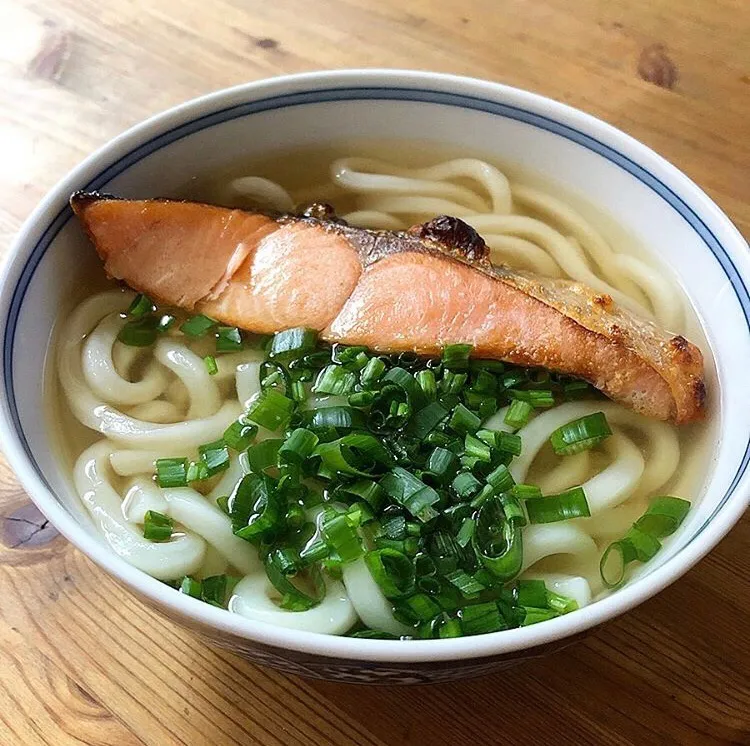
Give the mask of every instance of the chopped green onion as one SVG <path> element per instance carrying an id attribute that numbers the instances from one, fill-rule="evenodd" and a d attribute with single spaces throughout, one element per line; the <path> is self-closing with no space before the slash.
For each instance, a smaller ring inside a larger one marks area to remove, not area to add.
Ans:
<path id="1" fill-rule="evenodd" d="M 241 350 L 243 346 L 243 342 L 241 332 L 237 327 L 223 326 L 218 326 L 216 333 L 216 349 L 220 352 L 229 352 Z"/>
<path id="2" fill-rule="evenodd" d="M 478 438 L 493 448 L 497 450 L 517 456 L 521 454 L 522 448 L 522 438 L 518 435 L 501 431 L 481 429 L 477 433 Z"/>
<path id="3" fill-rule="evenodd" d="M 428 486 L 408 471 L 400 467 L 395 467 L 380 480 L 379 484 L 393 500 L 404 507 L 415 517 L 424 523 L 439 515 L 433 507 L 439 500 L 439 496 L 435 490 Z"/>
<path id="4" fill-rule="evenodd" d="M 188 467 L 186 478 L 187 482 L 191 483 L 208 479 L 210 475 L 206 463 L 202 461 L 191 461 Z"/>
<path id="5" fill-rule="evenodd" d="M 506 492 L 512 489 L 515 483 L 506 465 L 500 463 L 486 478 L 487 483 L 492 486 L 496 493 Z"/>
<path id="6" fill-rule="evenodd" d="M 424 406 L 426 402 L 426 398 L 422 389 L 412 374 L 408 371 L 400 367 L 393 367 L 385 375 L 383 380 L 388 381 L 403 389 L 409 402 L 413 408 L 418 410 Z"/>
<path id="7" fill-rule="evenodd" d="M 258 431 L 258 426 L 250 421 L 243 415 L 226 429 L 223 435 L 224 442 L 231 448 L 236 451 L 242 451 L 249 447 L 254 439 Z"/>
<path id="8" fill-rule="evenodd" d="M 373 481 L 368 479 L 362 479 L 353 483 L 343 485 L 339 488 L 341 492 L 357 496 L 366 502 L 372 510 L 377 512 L 381 510 L 385 504 L 386 498 L 385 492 L 380 485 Z"/>
<path id="9" fill-rule="evenodd" d="M 322 532 L 328 544 L 338 555 L 343 563 L 348 563 L 362 556 L 362 546 L 356 530 L 351 524 L 347 516 L 339 513 L 331 515 L 323 520 L 321 527 Z"/>
<path id="10" fill-rule="evenodd" d="M 202 596 L 202 585 L 200 581 L 189 576 L 185 576 L 182 580 L 179 588 L 179 592 L 194 598 L 200 599 Z"/>
<path id="11" fill-rule="evenodd" d="M 458 458 L 452 451 L 438 446 L 434 448 L 427 460 L 425 471 L 436 477 L 440 483 L 444 481 L 455 472 L 458 465 Z"/>
<path id="12" fill-rule="evenodd" d="M 198 449 L 200 457 L 205 464 L 208 470 L 208 475 L 212 476 L 224 470 L 228 469 L 230 459 L 228 449 L 223 440 L 219 440 L 208 444 L 200 445 Z"/>
<path id="13" fill-rule="evenodd" d="M 480 482 L 469 472 L 460 472 L 454 479 L 451 486 L 460 500 L 468 500 L 480 490 L 482 486 Z"/>
<path id="14" fill-rule="evenodd" d="M 463 548 L 469 545 L 473 536 L 475 528 L 475 520 L 470 517 L 466 517 L 463 522 L 456 537 L 457 544 Z"/>
<path id="15" fill-rule="evenodd" d="M 560 494 L 527 501 L 526 505 L 530 523 L 535 524 L 555 522 L 580 517 L 590 517 L 590 511 L 584 491 L 581 487 L 576 487 Z"/>
<path id="16" fill-rule="evenodd" d="M 400 610 L 404 611 L 416 621 L 421 622 L 428 622 L 442 611 L 434 600 L 429 596 L 423 593 L 417 593 L 401 600 L 396 604 Z"/>
<path id="17" fill-rule="evenodd" d="M 536 579 L 528 579 L 526 580 L 520 580 L 516 582 L 516 587 L 517 601 L 520 606 L 543 608 L 547 607 L 547 589 L 544 581 Z"/>
<path id="18" fill-rule="evenodd" d="M 540 488 L 534 485 L 524 484 L 515 484 L 510 491 L 513 496 L 522 499 L 537 499 L 542 497 L 542 492 Z"/>
<path id="19" fill-rule="evenodd" d="M 484 603 L 467 606 L 459 610 L 458 615 L 461 621 L 461 627 L 465 635 L 470 635 L 483 634 L 502 630 L 508 627 L 501 615 L 496 603 L 492 602 Z"/>
<path id="20" fill-rule="evenodd" d="M 444 347 L 442 351 L 442 361 L 444 366 L 450 370 L 466 370 L 469 366 L 469 358 L 474 347 L 469 344 L 451 344 Z"/>
<path id="21" fill-rule="evenodd" d="M 575 599 L 563 596 L 551 591 L 547 590 L 547 607 L 559 614 L 566 614 L 578 609 L 579 605 Z"/>
<path id="22" fill-rule="evenodd" d="M 462 391 L 468 379 L 468 375 L 465 373 L 458 373 L 445 369 L 440 384 L 440 388 L 443 393 L 449 395 L 457 395 Z"/>
<path id="23" fill-rule="evenodd" d="M 493 576 L 504 582 L 515 578 L 521 570 L 523 555 L 521 527 L 516 523 L 508 520 L 501 504 L 497 499 L 489 499 L 479 509 L 476 519 L 476 526 L 472 539 L 472 545 L 479 561 Z"/>
<path id="24" fill-rule="evenodd" d="M 568 401 L 578 400 L 586 397 L 596 392 L 596 390 L 591 385 L 584 381 L 573 381 L 563 386 L 563 396 Z"/>
<path id="25" fill-rule="evenodd" d="M 413 593 L 415 580 L 415 567 L 411 560 L 404 554 L 393 549 L 384 548 L 365 553 L 364 560 L 373 578 L 387 599 L 398 599 Z"/>
<path id="26" fill-rule="evenodd" d="M 319 440 L 318 436 L 309 430 L 302 428 L 296 428 L 282 444 L 278 452 L 279 462 L 300 464 L 312 454 L 318 444 Z"/>
<path id="27" fill-rule="evenodd" d="M 261 426 L 273 431 L 277 431 L 287 426 L 295 407 L 295 402 L 273 389 L 269 388 L 260 392 L 250 404 L 246 413 L 246 417 Z"/>
<path id="28" fill-rule="evenodd" d="M 523 428 L 528 422 L 534 408 L 530 402 L 515 399 L 511 403 L 504 417 L 504 423 L 515 429 Z"/>
<path id="29" fill-rule="evenodd" d="M 321 573 L 314 566 L 301 573 L 293 573 L 293 569 L 289 567 L 288 559 L 281 550 L 277 549 L 268 554 L 264 562 L 266 573 L 272 584 L 282 596 L 279 606 L 290 611 L 305 611 L 311 609 L 322 601 L 325 595 L 325 585 Z M 308 580 L 309 588 L 293 583 L 290 578 L 291 574 L 306 575 L 299 580 Z"/>
<path id="30" fill-rule="evenodd" d="M 536 408 L 549 408 L 555 406 L 554 393 L 550 390 L 526 390 L 508 389 L 507 394 L 514 400 L 518 400 L 527 402 Z"/>
<path id="31" fill-rule="evenodd" d="M 192 316 L 188 319 L 180 326 L 180 330 L 185 335 L 196 338 L 204 336 L 209 331 L 215 327 L 217 322 L 202 314 Z"/>
<path id="32" fill-rule="evenodd" d="M 612 432 L 603 412 L 597 412 L 572 421 L 555 430 L 550 436 L 550 442 L 556 454 L 561 455 L 571 455 L 594 447 L 610 436 Z"/>
<path id="33" fill-rule="evenodd" d="M 185 458 L 163 458 L 155 460 L 155 467 L 157 484 L 162 488 L 183 487 L 187 485 L 187 480 L 188 460 Z"/>
<path id="34" fill-rule="evenodd" d="M 238 482 L 228 500 L 229 511 L 232 522 L 234 533 L 241 538 L 251 541 L 272 535 L 280 527 L 284 517 L 284 510 L 279 496 L 272 481 L 266 475 L 247 474 Z"/>
<path id="35" fill-rule="evenodd" d="M 444 614 L 438 629 L 438 636 L 442 639 L 461 637 L 463 633 L 459 619 L 449 618 Z"/>
<path id="36" fill-rule="evenodd" d="M 309 352 L 315 349 L 317 341 L 317 333 L 316 331 L 299 327 L 286 330 L 276 333 L 273 337 L 269 353 L 269 358 L 286 361 L 299 359 Z"/>
<path id="37" fill-rule="evenodd" d="M 248 461 L 251 471 L 257 474 L 263 473 L 269 468 L 278 466 L 278 452 L 284 440 L 278 439 L 274 439 L 268 438 L 257 443 L 249 447 L 246 452 Z"/>
<path id="38" fill-rule="evenodd" d="M 465 454 L 478 460 L 489 463 L 491 460 L 491 449 L 487 444 L 478 438 L 472 435 L 467 433 L 465 437 Z"/>
<path id="39" fill-rule="evenodd" d="M 209 375 L 216 375 L 218 372 L 218 367 L 216 359 L 213 355 L 206 355 L 203 359 L 206 369 Z"/>
<path id="40" fill-rule="evenodd" d="M 448 411 L 438 402 L 432 402 L 416 413 L 410 421 L 406 430 L 409 435 L 420 440 L 424 438 L 448 415 Z"/>
<path id="41" fill-rule="evenodd" d="M 203 578 L 201 582 L 201 597 L 203 601 L 221 608 L 225 608 L 227 603 L 228 598 L 239 579 L 237 578 L 231 578 L 225 574 Z"/>
<path id="42" fill-rule="evenodd" d="M 663 538 L 674 533 L 684 520 L 690 508 L 690 502 L 680 498 L 668 496 L 655 497 L 651 504 L 644 514 L 633 524 L 636 529 L 659 538 Z"/>
<path id="43" fill-rule="evenodd" d="M 434 372 L 430 369 L 424 369 L 415 374 L 415 378 L 421 389 L 427 401 L 434 401 L 437 395 L 437 386 Z"/>
<path id="44" fill-rule="evenodd" d="M 158 319 L 154 316 L 150 314 L 135 318 L 125 323 L 118 333 L 117 338 L 120 342 L 129 346 L 140 347 L 144 347 L 152 345 L 156 340 L 158 333 Z"/>
<path id="45" fill-rule="evenodd" d="M 350 429 L 359 428 L 364 426 L 364 419 L 360 411 L 346 406 L 332 406 L 315 409 L 310 420 L 310 426 L 317 429 L 332 427 L 339 429 Z"/>
<path id="46" fill-rule="evenodd" d="M 376 400 L 376 392 L 371 391 L 354 392 L 348 396 L 348 404 L 354 407 L 365 408 L 371 405 Z"/>
<path id="47" fill-rule="evenodd" d="M 370 435 L 357 433 L 345 436 L 335 441 L 319 444 L 314 453 L 321 458 L 322 463 L 334 473 L 365 477 L 369 477 L 375 471 L 392 464 L 391 456 L 378 439 Z"/>
<path id="48" fill-rule="evenodd" d="M 459 403 L 452 411 L 448 424 L 454 431 L 462 435 L 469 433 L 475 433 L 479 428 L 481 421 L 479 417 L 468 409 L 462 404 Z"/>
<path id="49" fill-rule="evenodd" d="M 352 392 L 356 383 L 357 378 L 355 373 L 340 365 L 332 364 L 321 370 L 312 391 L 319 394 L 342 395 L 346 395 Z"/>
<path id="50" fill-rule="evenodd" d="M 446 575 L 446 580 L 459 590 L 464 597 L 469 598 L 475 598 L 486 588 L 474 578 L 461 569 L 458 569 Z"/>
<path id="51" fill-rule="evenodd" d="M 623 538 L 610 544 L 605 550 L 600 560 L 600 574 L 605 585 L 609 588 L 617 588 L 624 580 L 627 565 L 633 561 L 646 562 L 653 558 L 661 547 L 660 539 L 670 535 L 675 532 L 689 511 L 690 503 L 680 498 L 665 496 L 656 498 L 641 518 L 637 520 Z"/>
<path id="52" fill-rule="evenodd" d="M 157 331 L 160 333 L 164 333 L 172 327 L 176 321 L 176 317 L 171 314 L 163 314 L 158 318 L 157 325 Z"/>
<path id="53" fill-rule="evenodd" d="M 156 311 L 156 307 L 149 297 L 144 294 L 140 293 L 133 299 L 126 312 L 127 315 L 132 318 L 137 318 Z"/>
<path id="54" fill-rule="evenodd" d="M 369 359 L 368 363 L 360 373 L 360 380 L 363 386 L 370 386 L 379 380 L 385 372 L 386 366 L 382 359 L 374 357 Z"/>
<path id="55" fill-rule="evenodd" d="M 527 626 L 555 618 L 558 614 L 553 610 L 545 608 L 522 607 L 524 614 L 523 620 L 521 622 L 521 626 Z"/>
<path id="56" fill-rule="evenodd" d="M 145 539 L 156 542 L 162 542 L 167 541 L 171 538 L 173 530 L 173 523 L 172 518 L 157 511 L 149 510 L 145 512 L 144 523 L 144 529 L 143 534 Z"/>

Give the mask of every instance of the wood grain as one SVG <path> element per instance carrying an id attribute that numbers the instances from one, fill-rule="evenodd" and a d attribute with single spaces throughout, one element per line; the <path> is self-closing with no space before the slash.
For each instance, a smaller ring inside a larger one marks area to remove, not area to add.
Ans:
<path id="1" fill-rule="evenodd" d="M 750 519 L 746 518 L 706 560 L 670 589 L 566 652 L 504 673 L 458 684 L 402 689 L 366 689 L 285 677 L 206 647 L 136 601 L 27 510 L 27 500 L 4 464 L 0 464 L 0 514 L 13 520 L 0 520 L 0 741 L 2 745 L 322 744 L 376 746 L 525 743 L 530 730 L 535 744 L 750 744 Z M 702 185 L 745 233 L 750 236 L 750 11 L 747 0 L 589 0 L 465 0 L 461 2 L 372 0 L 215 0 L 117 0 L 0 0 L 0 249 L 5 252 L 24 219 L 51 185 L 88 153 L 139 119 L 200 93 L 265 76 L 311 69 L 359 66 L 401 66 L 476 75 L 528 88 L 586 109 L 651 145 Z"/>

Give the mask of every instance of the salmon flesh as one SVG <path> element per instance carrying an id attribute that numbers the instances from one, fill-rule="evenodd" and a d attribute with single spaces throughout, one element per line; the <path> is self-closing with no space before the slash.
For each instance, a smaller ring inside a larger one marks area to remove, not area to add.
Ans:
<path id="1" fill-rule="evenodd" d="M 404 232 L 364 230 L 337 221 L 328 205 L 314 205 L 301 216 L 276 216 L 185 201 L 120 199 L 93 193 L 76 193 L 70 202 L 110 275 L 158 301 L 205 314 L 220 321 L 255 333 L 271 333 L 296 326 L 316 329 L 324 340 L 389 352 L 409 351 L 434 356 L 447 344 L 471 343 L 475 356 L 548 369 L 585 379 L 607 396 L 647 416 L 684 424 L 704 417 L 705 393 L 702 353 L 695 345 L 618 306 L 610 297 L 575 282 L 551 279 L 491 264 L 486 243 L 471 227 L 454 217 L 441 216 Z"/>

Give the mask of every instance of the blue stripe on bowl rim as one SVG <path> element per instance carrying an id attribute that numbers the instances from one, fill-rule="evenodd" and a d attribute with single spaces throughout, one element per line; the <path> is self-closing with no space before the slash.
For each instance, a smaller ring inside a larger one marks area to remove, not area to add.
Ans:
<path id="1" fill-rule="evenodd" d="M 522 122 L 567 139 L 603 157 L 643 183 L 672 207 L 700 237 L 715 257 L 728 279 L 740 304 L 750 333 L 750 295 L 733 261 L 716 236 L 697 213 L 675 192 L 645 168 L 624 154 L 590 135 L 549 117 L 512 105 L 473 96 L 422 88 L 364 87 L 326 88 L 273 96 L 227 107 L 174 127 L 150 139 L 118 159 L 80 188 L 86 191 L 98 190 L 131 166 L 156 151 L 194 133 L 228 121 L 257 113 L 297 106 L 353 100 L 392 100 L 443 105 L 479 111 Z M 11 418 L 27 455 L 41 481 L 54 494 L 32 452 L 21 423 L 15 396 L 12 359 L 17 324 L 24 298 L 32 278 L 48 247 L 73 216 L 70 206 L 66 204 L 49 224 L 34 247 L 13 291 L 3 343 L 3 369 L 8 388 Z M 690 544 L 707 526 L 728 502 L 750 463 L 750 437 L 739 465 L 729 487 L 716 507 L 685 545 Z"/>

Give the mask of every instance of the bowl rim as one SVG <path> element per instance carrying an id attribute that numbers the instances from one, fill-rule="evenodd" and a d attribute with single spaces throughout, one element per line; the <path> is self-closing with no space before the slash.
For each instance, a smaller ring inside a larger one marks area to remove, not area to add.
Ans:
<path id="1" fill-rule="evenodd" d="M 2 367 L 0 434 L 7 459 L 31 499 L 63 535 L 109 574 L 171 614 L 262 645 L 336 659 L 399 663 L 435 662 L 498 656 L 546 644 L 579 634 L 640 604 L 676 580 L 711 550 L 739 519 L 750 501 L 750 474 L 746 470 L 735 478 L 734 491 L 698 534 L 659 567 L 611 595 L 575 613 L 532 626 L 471 637 L 440 640 L 364 640 L 281 628 L 241 617 L 178 593 L 127 563 L 86 531 L 55 497 L 36 472 L 12 421 L 8 401 L 9 394 L 6 367 Z M 737 266 L 737 276 L 750 279 L 750 261 L 744 255 L 748 245 L 728 218 L 697 185 L 674 166 L 636 139 L 595 117 L 561 102 L 524 90 L 476 78 L 421 71 L 373 68 L 330 71 L 324 70 L 274 77 L 222 89 L 187 101 L 136 124 L 95 151 L 55 185 L 29 217 L 9 250 L 0 281 L 0 323 L 6 335 L 11 298 L 32 250 L 52 223 L 58 204 L 108 164 L 135 149 L 151 137 L 233 105 L 279 95 L 327 89 L 374 88 L 405 92 L 421 89 L 515 105 L 581 131 L 607 145 L 647 171 L 657 173 L 662 183 L 668 183 L 676 194 L 689 197 L 695 215 L 722 237 L 720 243 Z"/>

